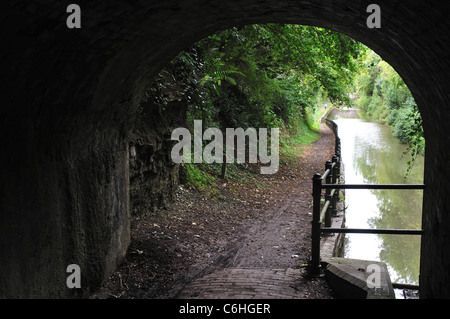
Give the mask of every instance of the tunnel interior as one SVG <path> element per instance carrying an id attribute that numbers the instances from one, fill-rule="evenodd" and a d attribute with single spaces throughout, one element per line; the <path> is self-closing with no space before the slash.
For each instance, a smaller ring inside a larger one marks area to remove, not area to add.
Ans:
<path id="1" fill-rule="evenodd" d="M 111 274 L 123 258 L 130 240 L 129 140 L 139 107 L 146 102 L 146 90 L 157 73 L 182 50 L 209 34 L 235 26 L 258 23 L 285 23 L 320 26 L 343 33 L 367 45 L 397 70 L 410 89 L 421 111 L 426 141 L 425 185 L 423 211 L 420 287 L 422 298 L 448 298 L 450 256 L 449 185 L 445 178 L 450 175 L 448 163 L 450 136 L 446 131 L 450 119 L 448 81 L 450 61 L 446 45 L 449 41 L 450 23 L 446 17 L 450 5 L 444 1 L 429 4 L 421 1 L 378 1 L 381 11 L 381 28 L 368 28 L 366 22 L 368 1 L 327 0 L 317 1 L 209 1 L 140 1 L 130 3 L 111 1 L 102 3 L 80 2 L 82 21 L 80 29 L 68 29 L 66 23 L 68 3 L 57 1 L 17 1 L 2 10 L 2 41 L 7 44 L 2 52 L 2 97 L 0 138 L 1 142 L 0 235 L 1 266 L 0 297 L 85 297 Z M 77 263 L 82 270 L 82 289 L 68 289 L 66 285 L 66 266 Z"/>

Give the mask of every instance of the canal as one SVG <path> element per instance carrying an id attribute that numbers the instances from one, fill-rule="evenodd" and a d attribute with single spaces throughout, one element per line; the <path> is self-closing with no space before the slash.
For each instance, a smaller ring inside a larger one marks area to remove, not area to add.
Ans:
<path id="1" fill-rule="evenodd" d="M 335 111 L 329 116 L 338 126 L 338 133 L 341 139 L 342 160 L 344 167 L 345 183 L 350 184 L 370 183 L 375 184 L 423 184 L 423 177 L 424 159 L 422 155 L 418 157 L 409 175 L 405 177 L 410 156 L 402 154 L 408 149 L 406 145 L 400 143 L 398 139 L 392 135 L 390 127 L 359 118 L 357 110 Z M 422 212 L 422 190 L 345 190 L 346 223 L 347 228 L 420 229 Z M 346 234 L 344 252 L 344 257 L 350 258 L 383 261 L 387 264 L 392 282 L 412 284 L 418 284 L 419 278 L 420 252 L 420 236 L 375 234 Z"/>

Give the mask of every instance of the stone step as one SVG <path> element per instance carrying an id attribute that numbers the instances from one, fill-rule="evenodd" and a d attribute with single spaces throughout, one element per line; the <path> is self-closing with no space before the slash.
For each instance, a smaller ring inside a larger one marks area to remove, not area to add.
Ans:
<path id="1" fill-rule="evenodd" d="M 354 299 L 395 299 L 395 295 L 386 264 L 382 262 L 335 257 L 330 258 L 324 258 L 322 261 L 322 266 L 325 270 L 325 274 L 328 282 L 335 294 L 337 298 Z"/>

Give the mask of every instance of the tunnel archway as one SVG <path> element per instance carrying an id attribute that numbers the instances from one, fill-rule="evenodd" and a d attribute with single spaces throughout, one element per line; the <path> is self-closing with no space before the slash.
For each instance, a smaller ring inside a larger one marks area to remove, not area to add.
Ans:
<path id="1" fill-rule="evenodd" d="M 450 184 L 445 179 L 450 173 L 447 161 L 450 136 L 446 131 L 450 117 L 447 107 L 450 101 L 447 75 L 450 70 L 450 60 L 445 44 L 449 42 L 450 23 L 446 18 L 450 5 L 442 0 L 431 5 L 418 1 L 380 1 L 382 27 L 370 30 L 366 25 L 368 1 L 325 0 L 319 1 L 209 1 L 160 1 L 150 2 L 142 0 L 129 5 L 119 1 L 100 3 L 79 3 L 82 11 L 81 29 L 68 29 L 66 23 L 68 3 L 57 1 L 30 4 L 26 1 L 18 1 L 3 10 L 1 35 L 6 47 L 2 54 L 2 97 L 0 140 L 2 145 L 0 203 L 1 212 L 0 243 L 2 271 L 0 275 L 0 297 L 62 297 L 86 295 L 110 274 L 123 257 L 129 242 L 128 146 L 126 142 L 138 106 L 145 101 L 145 90 L 155 74 L 179 52 L 198 40 L 221 29 L 252 23 L 287 23 L 321 26 L 346 34 L 370 47 L 397 70 L 411 90 L 421 112 L 427 144 L 426 152 L 423 230 L 420 284 L 422 298 L 449 297 L 450 238 L 449 199 Z M 83 273 L 81 291 L 68 289 L 66 285 L 66 266 L 73 263 L 79 264 Z"/>

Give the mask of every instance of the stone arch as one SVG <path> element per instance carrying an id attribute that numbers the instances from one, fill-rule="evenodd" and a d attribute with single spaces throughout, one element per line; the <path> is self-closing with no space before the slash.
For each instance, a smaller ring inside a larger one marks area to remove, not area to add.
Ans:
<path id="1" fill-rule="evenodd" d="M 328 0 L 295 0 L 205 1 L 195 0 L 137 1 L 79 2 L 82 12 L 81 29 L 68 29 L 65 24 L 67 3 L 54 0 L 43 2 L 16 1 L 2 11 L 1 36 L 6 48 L 2 52 L 2 97 L 0 137 L 2 148 L 0 161 L 2 184 L 0 188 L 0 248 L 1 254 L 0 297 L 62 297 L 86 295 L 111 273 L 124 255 L 129 242 L 128 147 L 126 142 L 137 108 L 145 99 L 145 90 L 158 70 L 180 51 L 201 38 L 218 30 L 250 23 L 292 23 L 321 26 L 344 33 L 364 43 L 376 51 L 398 71 L 411 90 L 422 114 L 427 142 L 425 174 L 424 210 L 420 285 L 422 297 L 449 297 L 450 239 L 450 183 L 444 179 L 450 175 L 448 163 L 450 136 L 447 132 L 450 114 L 447 108 L 450 101 L 447 75 L 450 70 L 450 61 L 446 45 L 449 41 L 450 25 L 446 15 L 450 7 L 449 2 L 395 1 L 380 0 L 382 28 L 369 30 L 366 25 L 368 1 Z M 82 290 L 69 290 L 65 284 L 67 264 L 79 263 L 82 273 Z"/>

